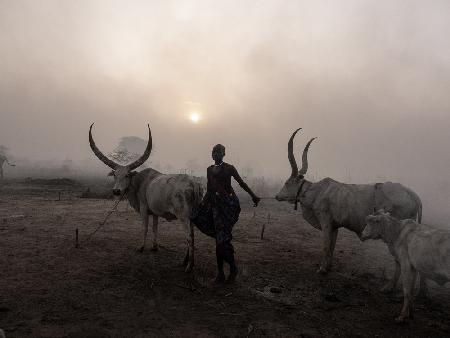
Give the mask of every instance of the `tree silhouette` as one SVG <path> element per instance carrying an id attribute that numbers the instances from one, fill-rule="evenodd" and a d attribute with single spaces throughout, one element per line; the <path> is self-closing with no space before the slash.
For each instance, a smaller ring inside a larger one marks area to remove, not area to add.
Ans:
<path id="1" fill-rule="evenodd" d="M 142 155 L 144 151 L 147 144 L 147 141 L 135 136 L 125 136 L 120 139 L 117 147 L 110 153 L 108 155 L 111 159 L 120 164 L 125 165 L 135 161 Z M 141 166 L 146 167 L 146 165 L 144 164 Z"/>
<path id="2" fill-rule="evenodd" d="M 109 155 L 110 158 L 116 162 L 120 164 L 125 165 L 132 162 L 136 160 L 140 157 L 140 154 L 130 152 L 125 148 L 118 147 L 112 151 Z"/>

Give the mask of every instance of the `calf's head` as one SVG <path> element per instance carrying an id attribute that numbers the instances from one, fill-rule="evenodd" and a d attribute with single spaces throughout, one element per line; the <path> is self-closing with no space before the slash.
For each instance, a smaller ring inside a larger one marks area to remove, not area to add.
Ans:
<path id="1" fill-rule="evenodd" d="M 392 218 L 389 213 L 385 212 L 384 209 L 381 209 L 366 217 L 366 225 L 361 234 L 361 240 L 365 241 L 369 239 L 382 239 L 387 230 L 392 224 Z"/>
<path id="2" fill-rule="evenodd" d="M 302 159 L 302 167 L 299 171 L 293 151 L 293 141 L 297 132 L 302 128 L 299 128 L 293 133 L 288 142 L 288 159 L 292 170 L 291 175 L 286 182 L 275 198 L 279 201 L 287 201 L 293 203 L 298 199 L 298 195 L 304 182 L 304 176 L 307 172 L 308 168 L 308 160 L 307 158 L 310 145 L 315 138 L 312 138 L 306 145 L 303 152 Z"/>
<path id="3" fill-rule="evenodd" d="M 114 181 L 113 194 L 116 196 L 122 196 L 128 189 L 131 183 L 132 176 L 137 173 L 133 170 L 142 165 L 149 157 L 151 153 L 152 147 L 152 141 L 151 130 L 148 124 L 149 136 L 147 146 L 143 155 L 137 160 L 130 164 L 126 165 L 121 165 L 111 160 L 104 155 L 98 148 L 95 143 L 93 139 L 92 132 L 92 124 L 89 130 L 89 140 L 90 146 L 95 155 L 104 163 L 112 169 L 108 176 L 114 176 Z"/>

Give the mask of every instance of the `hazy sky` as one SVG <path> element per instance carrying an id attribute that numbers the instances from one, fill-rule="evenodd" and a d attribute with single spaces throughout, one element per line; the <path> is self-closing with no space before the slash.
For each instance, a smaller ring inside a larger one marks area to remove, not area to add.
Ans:
<path id="1" fill-rule="evenodd" d="M 96 122 L 94 133 L 98 146 L 106 152 L 113 148 L 121 136 L 132 135 L 146 137 L 146 124 L 150 123 L 154 137 L 154 161 L 181 167 L 190 159 L 198 158 L 201 163 L 209 163 L 211 147 L 218 142 L 227 146 L 228 161 L 254 167 L 256 173 L 272 176 L 286 176 L 290 171 L 286 155 L 287 138 L 296 127 L 305 128 L 296 141 L 298 154 L 310 136 L 320 137 L 311 147 L 310 168 L 321 176 L 345 177 L 347 171 L 357 178 L 384 177 L 395 180 L 402 177 L 447 177 L 450 166 L 450 1 L 378 1 L 241 1 L 41 1 L 0 0 L 0 144 L 7 145 L 16 156 L 48 159 L 92 157 L 88 144 L 87 134 L 90 122 Z M 201 115 L 200 123 L 194 124 L 187 118 L 193 110 Z"/>

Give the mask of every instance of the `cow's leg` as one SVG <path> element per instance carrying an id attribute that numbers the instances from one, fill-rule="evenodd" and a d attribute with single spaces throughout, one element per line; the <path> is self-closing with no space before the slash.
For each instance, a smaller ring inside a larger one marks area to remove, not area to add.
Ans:
<path id="1" fill-rule="evenodd" d="M 420 279 L 419 290 L 417 296 L 425 298 L 428 297 L 428 290 L 425 276 L 419 273 L 418 272 L 419 281 Z"/>
<path id="2" fill-rule="evenodd" d="M 381 292 L 388 293 L 392 292 L 394 289 L 400 276 L 400 264 L 396 258 L 395 263 L 395 269 L 393 278 L 386 283 L 381 290 Z"/>
<path id="3" fill-rule="evenodd" d="M 415 283 L 417 278 L 417 272 L 415 268 L 411 266 L 408 260 L 405 260 L 401 266 L 402 281 L 403 285 L 404 301 L 403 306 L 401 312 L 399 316 L 396 320 L 398 322 L 402 322 L 406 319 L 409 318 L 412 313 L 413 309 L 412 308 Z"/>
<path id="4" fill-rule="evenodd" d="M 153 234 L 151 251 L 157 251 L 158 249 L 158 241 L 157 243 L 158 237 L 158 216 L 153 215 L 153 219 L 152 230 Z"/>
<path id="5" fill-rule="evenodd" d="M 145 248 L 146 240 L 148 231 L 149 219 L 148 210 L 146 205 L 141 203 L 140 208 L 140 213 L 143 224 L 143 240 L 142 245 L 139 250 L 141 252 L 143 252 Z"/>
<path id="6" fill-rule="evenodd" d="M 4 180 L 2 179 L 4 179 L 3 168 L 1 163 L 0 168 L 0 179 Z"/>
<path id="7" fill-rule="evenodd" d="M 338 229 L 333 228 L 330 224 L 326 226 L 322 227 L 323 253 L 323 260 L 321 266 L 317 272 L 323 274 L 328 273 L 331 267 L 332 258 L 337 237 Z"/>
<path id="8" fill-rule="evenodd" d="M 194 228 L 192 222 L 189 221 L 191 220 L 187 220 L 182 223 L 184 223 L 185 237 L 186 237 L 187 251 L 184 261 L 184 263 L 187 263 L 185 271 L 190 273 L 193 269 L 194 265 Z"/>

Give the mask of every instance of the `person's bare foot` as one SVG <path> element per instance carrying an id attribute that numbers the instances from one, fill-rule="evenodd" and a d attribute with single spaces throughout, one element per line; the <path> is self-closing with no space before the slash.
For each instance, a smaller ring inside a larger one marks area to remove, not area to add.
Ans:
<path id="1" fill-rule="evenodd" d="M 232 284 L 236 281 L 238 273 L 238 269 L 236 267 L 232 269 L 230 269 L 230 273 L 226 281 L 227 284 Z"/>
<path id="2" fill-rule="evenodd" d="M 225 282 L 225 274 L 223 272 L 219 272 L 213 282 L 214 285 L 219 286 L 224 284 Z"/>

